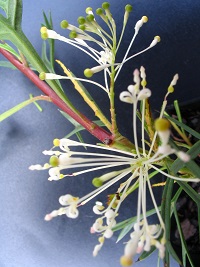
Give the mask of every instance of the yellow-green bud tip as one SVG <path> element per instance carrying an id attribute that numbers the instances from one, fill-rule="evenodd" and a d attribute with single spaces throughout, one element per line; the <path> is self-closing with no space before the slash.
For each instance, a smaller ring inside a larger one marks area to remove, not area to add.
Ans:
<path id="1" fill-rule="evenodd" d="M 143 16 L 142 19 L 144 23 L 148 22 L 148 17 L 147 16 Z"/>
<path id="2" fill-rule="evenodd" d="M 76 31 L 72 31 L 69 33 L 69 37 L 72 39 L 76 38 L 77 36 L 77 32 Z"/>
<path id="3" fill-rule="evenodd" d="M 79 29 L 83 31 L 85 31 L 86 28 L 85 25 L 79 25 Z"/>
<path id="4" fill-rule="evenodd" d="M 46 76 L 45 72 L 41 72 L 39 75 L 40 80 L 45 80 Z"/>
<path id="5" fill-rule="evenodd" d="M 47 32 L 43 32 L 42 34 L 41 32 L 41 38 L 44 40 L 48 39 L 48 33 Z"/>
<path id="6" fill-rule="evenodd" d="M 91 69 L 88 68 L 84 70 L 84 74 L 87 78 L 91 78 L 93 75 L 94 74 Z"/>
<path id="7" fill-rule="evenodd" d="M 162 132 L 167 131 L 170 127 L 170 123 L 167 119 L 163 118 L 159 118 L 155 120 L 155 127 L 156 131 L 158 131 Z"/>
<path id="8" fill-rule="evenodd" d="M 92 180 L 92 184 L 96 187 L 100 187 L 104 184 L 103 183 L 100 178 L 95 178 Z"/>
<path id="9" fill-rule="evenodd" d="M 61 28 L 66 29 L 68 28 L 69 24 L 66 20 L 63 20 L 63 22 L 62 20 L 60 24 Z"/>
<path id="10" fill-rule="evenodd" d="M 65 177 L 63 174 L 60 174 L 59 178 L 62 179 Z"/>
<path id="11" fill-rule="evenodd" d="M 59 164 L 59 160 L 57 156 L 51 156 L 49 162 L 49 164 L 53 167 L 57 167 Z"/>
<path id="12" fill-rule="evenodd" d="M 133 9 L 132 5 L 128 4 L 125 6 L 125 11 L 130 12 L 132 12 L 132 8 Z"/>
<path id="13" fill-rule="evenodd" d="M 90 14 L 86 16 L 87 21 L 91 22 L 94 21 L 94 15 L 92 14 Z"/>
<path id="14" fill-rule="evenodd" d="M 102 8 L 98 8 L 97 10 L 96 8 L 96 14 L 98 15 L 102 15 L 103 13 L 103 9 Z"/>
<path id="15" fill-rule="evenodd" d="M 168 93 L 173 93 L 174 91 L 174 87 L 173 86 L 169 86 L 168 89 Z"/>
<path id="16" fill-rule="evenodd" d="M 40 28 L 40 33 L 42 34 L 43 33 L 47 33 L 47 28 L 44 26 Z"/>
<path id="17" fill-rule="evenodd" d="M 106 10 L 107 9 L 109 9 L 110 5 L 108 2 L 104 2 L 103 4 L 102 2 L 102 8 Z"/>
<path id="18" fill-rule="evenodd" d="M 133 263 L 133 262 L 132 258 L 129 257 L 124 255 L 124 257 L 123 255 L 120 259 L 120 264 L 125 267 L 127 266 L 131 266 Z"/>
<path id="19" fill-rule="evenodd" d="M 78 17 L 77 21 L 79 25 L 83 25 L 86 21 L 84 17 L 83 16 L 79 16 L 81 17 Z"/>
<path id="20" fill-rule="evenodd" d="M 155 36 L 154 39 L 157 39 L 157 42 L 160 42 L 161 40 L 160 36 Z"/>
<path id="21" fill-rule="evenodd" d="M 141 86 L 146 87 L 147 83 L 146 80 L 142 80 L 141 82 Z"/>
<path id="22" fill-rule="evenodd" d="M 105 238 L 102 236 L 98 238 L 99 243 L 104 243 Z"/>
<path id="23" fill-rule="evenodd" d="M 56 138 L 53 140 L 53 145 L 57 147 L 58 146 L 60 145 L 60 140 Z"/>
<path id="24" fill-rule="evenodd" d="M 93 10 L 92 9 L 91 7 L 87 7 L 85 11 L 86 13 L 87 14 L 91 14 L 89 13 Z"/>

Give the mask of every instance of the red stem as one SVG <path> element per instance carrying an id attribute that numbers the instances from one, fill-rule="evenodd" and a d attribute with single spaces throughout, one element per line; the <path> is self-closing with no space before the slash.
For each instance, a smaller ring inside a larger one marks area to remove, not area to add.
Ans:
<path id="1" fill-rule="evenodd" d="M 61 99 L 58 96 L 44 81 L 40 80 L 40 78 L 29 68 L 15 58 L 12 54 L 5 50 L 1 48 L 0 49 L 0 53 L 6 58 L 18 69 L 36 85 L 44 94 L 50 97 L 51 101 L 63 111 L 66 112 L 66 113 L 80 124 L 93 135 L 97 138 L 104 143 L 111 143 L 113 139 L 112 134 L 106 131 L 91 121 L 86 117 L 78 111 L 76 113 L 68 107 L 66 103 Z"/>

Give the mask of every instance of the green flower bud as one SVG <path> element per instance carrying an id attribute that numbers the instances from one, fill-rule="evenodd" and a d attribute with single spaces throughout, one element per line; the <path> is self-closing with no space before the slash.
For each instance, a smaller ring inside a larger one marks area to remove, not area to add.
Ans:
<path id="1" fill-rule="evenodd" d="M 62 20 L 60 24 L 61 28 L 65 29 L 68 28 L 69 24 L 66 20 L 63 20 L 63 22 Z"/>
<path id="2" fill-rule="evenodd" d="M 130 12 L 132 12 L 132 8 L 133 9 L 132 5 L 128 4 L 125 6 L 125 11 Z"/>
<path id="3" fill-rule="evenodd" d="M 108 2 L 104 2 L 102 5 L 102 8 L 106 10 L 107 9 L 109 9 L 110 5 Z"/>
<path id="4" fill-rule="evenodd" d="M 94 21 L 94 15 L 90 14 L 86 16 L 86 19 L 90 22 Z"/>
<path id="5" fill-rule="evenodd" d="M 87 14 L 91 14 L 89 13 L 93 10 L 92 9 L 91 7 L 87 7 L 85 11 L 86 13 Z"/>
<path id="6" fill-rule="evenodd" d="M 96 14 L 98 15 L 102 15 L 103 13 L 103 9 L 102 8 L 98 8 L 97 10 L 96 8 Z"/>
<path id="7" fill-rule="evenodd" d="M 86 28 L 85 25 L 79 25 L 79 29 L 83 30 L 84 32 Z"/>
<path id="8" fill-rule="evenodd" d="M 55 146 L 59 146 L 60 144 L 60 140 L 57 138 L 56 137 L 53 141 L 53 145 Z"/>
<path id="9" fill-rule="evenodd" d="M 59 164 L 59 160 L 57 156 L 51 156 L 49 162 L 49 164 L 53 167 L 57 167 Z"/>
<path id="10" fill-rule="evenodd" d="M 41 72 L 39 75 L 40 80 L 45 80 L 46 76 L 45 72 Z"/>
<path id="11" fill-rule="evenodd" d="M 96 187 L 100 187 L 104 184 L 103 183 L 100 178 L 95 178 L 92 180 L 92 184 Z"/>
<path id="12" fill-rule="evenodd" d="M 77 21 L 79 25 L 81 25 L 85 23 L 86 21 L 84 17 L 83 16 L 79 16 L 81 17 L 78 17 Z"/>
<path id="13" fill-rule="evenodd" d="M 84 70 L 84 74 L 87 78 L 91 78 L 93 75 L 94 74 L 91 69 L 88 68 Z"/>
<path id="14" fill-rule="evenodd" d="M 155 120 L 155 129 L 158 131 L 163 132 L 169 130 L 170 126 L 170 123 L 167 119 L 163 118 L 159 118 Z"/>
<path id="15" fill-rule="evenodd" d="M 169 86 L 168 89 L 168 93 L 173 93 L 174 91 L 174 87 L 173 86 Z"/>
<path id="16" fill-rule="evenodd" d="M 42 34 L 41 32 L 41 38 L 44 40 L 48 39 L 48 33 L 47 32 L 43 32 Z"/>
<path id="17" fill-rule="evenodd" d="M 47 33 L 47 28 L 44 26 L 40 28 L 40 33 Z"/>
<path id="18" fill-rule="evenodd" d="M 77 36 L 77 32 L 76 31 L 72 31 L 69 33 L 69 37 L 72 39 L 76 38 Z"/>

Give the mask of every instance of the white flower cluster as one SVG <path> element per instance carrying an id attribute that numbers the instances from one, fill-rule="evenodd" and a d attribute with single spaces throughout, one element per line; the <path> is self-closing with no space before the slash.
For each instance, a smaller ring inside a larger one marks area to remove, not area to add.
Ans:
<path id="1" fill-rule="evenodd" d="M 69 38 L 62 36 L 53 30 L 50 30 L 45 27 L 41 27 L 41 35 L 43 39 L 52 39 L 61 41 L 75 47 L 90 56 L 97 64 L 97 66 L 85 69 L 84 73 L 87 78 L 91 78 L 96 73 L 104 70 L 104 75 L 105 85 L 103 85 L 88 79 L 78 78 L 73 77 L 74 80 L 78 80 L 83 82 L 92 83 L 102 89 L 109 94 L 108 77 L 109 79 L 114 69 L 114 80 L 116 80 L 124 64 L 131 59 L 145 52 L 155 46 L 160 40 L 160 36 L 155 36 L 153 40 L 148 47 L 133 55 L 129 56 L 130 50 L 143 24 L 147 23 L 148 19 L 145 15 L 135 23 L 134 33 L 123 59 L 119 64 L 115 62 L 118 49 L 119 49 L 129 15 L 132 10 L 132 6 L 128 4 L 125 8 L 123 26 L 119 40 L 117 40 L 116 26 L 113 18 L 110 12 L 109 5 L 103 3 L 102 8 L 98 8 L 96 11 L 96 15 L 101 18 L 109 29 L 109 32 L 105 31 L 97 21 L 92 8 L 86 8 L 86 17 L 79 17 L 78 20 L 79 27 L 70 24 L 66 21 L 61 21 L 61 27 L 70 31 Z M 41 73 L 41 79 L 72 79 L 72 78 L 51 73 Z M 98 48 L 92 47 L 91 43 L 94 43 Z M 93 38 L 96 34 L 97 38 Z"/>
<path id="2" fill-rule="evenodd" d="M 101 202 L 97 202 L 93 208 L 94 213 L 100 216 L 94 223 L 91 228 L 91 233 L 103 234 L 99 239 L 99 243 L 94 248 L 93 255 L 96 256 L 103 245 L 105 238 L 111 238 L 113 234 L 112 228 L 116 225 L 116 220 L 121 204 L 128 195 L 132 186 L 138 189 L 137 216 L 137 220 L 134 226 L 134 230 L 129 241 L 125 246 L 124 254 L 121 258 L 121 264 L 124 266 L 132 265 L 135 254 L 150 250 L 151 246 L 155 246 L 159 251 L 159 256 L 163 259 L 165 250 L 165 226 L 156 203 L 150 181 L 149 171 L 153 170 L 175 180 L 192 181 L 198 182 L 200 178 L 183 178 L 174 176 L 164 171 L 163 164 L 163 160 L 171 154 L 175 154 L 182 160 L 186 162 L 190 159 L 189 155 L 184 152 L 173 149 L 168 143 L 170 135 L 169 122 L 163 116 L 165 105 L 161 108 L 160 118 L 155 121 L 155 134 L 148 150 L 144 139 L 145 124 L 145 111 L 146 99 L 150 97 L 151 93 L 150 89 L 146 88 L 146 76 L 144 66 L 139 70 L 134 70 L 133 77 L 134 84 L 129 86 L 127 91 L 120 93 L 120 99 L 125 102 L 133 105 L 133 132 L 135 148 L 133 152 L 129 152 L 112 148 L 108 146 L 100 146 L 78 142 L 67 139 L 54 139 L 54 148 L 43 153 L 50 156 L 50 161 L 42 166 L 38 164 L 30 166 L 30 170 L 36 170 L 49 169 L 49 181 L 62 179 L 68 176 L 75 176 L 104 169 L 109 169 L 107 173 L 93 179 L 93 184 L 98 188 L 80 198 L 72 196 L 68 194 L 60 197 L 59 202 L 63 207 L 53 211 L 45 216 L 45 220 L 49 221 L 53 218 L 64 214 L 70 218 L 77 218 L 79 214 L 78 207 L 82 206 L 95 197 L 114 184 L 120 182 L 117 193 L 112 199 L 106 209 Z M 159 221 L 159 225 L 150 225 L 147 220 L 146 212 L 146 193 L 148 189 Z M 142 103 L 141 116 L 142 148 L 139 148 L 137 134 L 137 108 L 138 102 Z M 89 151 L 74 151 L 70 148 L 75 146 L 82 147 L 95 148 L 108 153 L 93 153 Z M 157 134 L 161 142 L 156 151 L 153 147 L 156 141 Z M 65 174 L 64 170 L 68 171 L 72 168 L 80 168 L 83 170 Z M 178 77 L 176 74 L 170 85 L 170 91 L 176 83 Z M 117 170 L 110 171 L 110 169 L 116 167 L 121 170 Z M 54 150 L 57 146 L 61 150 Z M 112 154 L 108 154 L 111 150 Z"/>
<path id="3" fill-rule="evenodd" d="M 155 128 L 150 143 L 146 142 L 145 137 L 145 131 L 147 131 L 147 126 L 145 112 L 147 101 L 151 95 L 151 91 L 147 86 L 145 67 L 141 67 L 140 70 L 136 69 L 133 73 L 133 84 L 128 86 L 127 91 L 121 92 L 120 96 L 120 100 L 133 105 L 133 136 L 135 148 L 130 152 L 112 148 L 108 146 L 100 146 L 78 142 L 67 139 L 55 139 L 53 149 L 44 151 L 44 154 L 50 156 L 50 162 L 43 165 L 34 165 L 30 166 L 30 170 L 42 170 L 49 169 L 49 181 L 56 181 L 64 178 L 68 176 L 75 176 L 91 172 L 102 170 L 109 170 L 102 175 L 93 179 L 93 185 L 98 188 L 81 197 L 75 197 L 69 194 L 60 197 L 59 202 L 62 206 L 58 210 L 54 210 L 45 216 L 45 220 L 48 221 L 60 215 L 65 215 L 70 218 L 76 219 L 79 214 L 78 208 L 90 201 L 114 184 L 119 183 L 117 192 L 105 208 L 102 202 L 96 202 L 93 208 L 93 212 L 99 216 L 92 225 L 91 232 L 100 235 L 98 244 L 94 247 L 93 254 L 95 257 L 103 245 L 105 240 L 112 237 L 117 215 L 118 215 L 121 204 L 130 193 L 138 187 L 137 215 L 136 223 L 134 224 L 130 239 L 125 246 L 124 254 L 121 258 L 121 265 L 125 266 L 129 266 L 133 263 L 135 254 L 150 250 L 153 245 L 158 249 L 160 258 L 164 258 L 165 248 L 165 226 L 156 203 L 150 181 L 152 171 L 163 174 L 165 176 L 176 180 L 193 181 L 198 182 L 199 178 L 187 178 L 177 177 L 168 173 L 164 161 L 169 155 L 174 154 L 186 163 L 190 158 L 187 153 L 176 150 L 169 145 L 170 131 L 170 124 L 163 116 L 167 101 L 166 102 L 167 95 L 173 91 L 178 79 L 178 75 L 176 74 L 170 84 L 162 106 L 159 118 L 155 122 Z M 102 7 L 96 10 L 96 14 L 104 21 L 109 29 L 107 33 L 97 22 L 91 7 L 86 10 L 87 17 L 78 17 L 79 28 L 74 26 L 65 21 L 61 23 L 61 27 L 71 31 L 69 38 L 60 35 L 53 30 L 49 30 L 45 27 L 41 27 L 41 34 L 44 39 L 50 38 L 65 42 L 83 51 L 97 63 L 97 66 L 85 69 L 84 73 L 87 79 L 57 75 L 53 73 L 41 73 L 40 79 L 65 79 L 76 80 L 91 83 L 104 90 L 109 96 L 110 100 L 112 100 L 114 84 L 118 76 L 123 65 L 129 60 L 153 47 L 160 41 L 160 37 L 156 36 L 147 48 L 133 55 L 129 56 L 129 52 L 138 33 L 143 24 L 147 22 L 148 18 L 144 16 L 135 24 L 134 33 L 124 57 L 120 63 L 115 62 L 117 52 L 121 43 L 127 21 L 132 8 L 130 5 L 126 5 L 122 30 L 119 40 L 117 41 L 116 25 L 109 8 L 109 4 L 105 2 Z M 149 224 L 147 219 L 146 200 L 146 192 L 149 191 L 159 223 L 156 225 Z M 104 85 L 100 84 L 89 79 L 96 73 L 104 70 Z M 137 115 L 140 104 L 141 136 L 142 148 L 138 146 L 138 128 Z M 88 151 L 72 151 L 73 146 L 80 148 L 94 148 L 103 153 L 95 153 Z M 77 169 L 75 172 L 69 173 L 70 169 Z M 91 47 L 91 43 L 95 43 L 95 48 Z M 109 87 L 108 77 L 111 81 L 111 86 Z M 96 34 L 97 39 L 93 38 Z M 54 149 L 59 146 L 58 150 Z M 159 136 L 159 143 L 157 140 Z"/>

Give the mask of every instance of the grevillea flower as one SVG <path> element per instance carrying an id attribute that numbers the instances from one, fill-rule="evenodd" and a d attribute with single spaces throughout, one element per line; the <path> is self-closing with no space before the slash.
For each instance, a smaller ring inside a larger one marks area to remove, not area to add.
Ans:
<path id="1" fill-rule="evenodd" d="M 92 8 L 86 8 L 86 17 L 81 16 L 77 19 L 79 26 L 77 27 L 70 24 L 65 20 L 61 22 L 61 28 L 70 30 L 69 37 L 70 38 L 62 36 L 53 30 L 50 30 L 45 27 L 41 27 L 41 35 L 43 39 L 52 39 L 61 41 L 77 48 L 85 53 L 95 61 L 96 66 L 84 69 L 84 74 L 87 78 L 91 78 L 96 72 L 104 71 L 104 76 L 105 84 L 103 85 L 89 79 L 73 77 L 73 80 L 78 80 L 82 82 L 91 83 L 102 89 L 109 94 L 110 90 L 108 80 L 114 72 L 114 82 L 117 78 L 123 65 L 129 60 L 154 47 L 160 40 L 160 36 L 155 36 L 148 47 L 133 55 L 128 55 L 132 47 L 133 43 L 141 28 L 148 20 L 147 16 L 142 16 L 142 18 L 137 21 L 134 28 L 134 32 L 126 52 L 121 62 L 116 62 L 116 56 L 120 46 L 124 33 L 124 32 L 132 7 L 131 5 L 125 5 L 125 11 L 121 34 L 118 41 L 117 38 L 116 25 L 109 8 L 109 3 L 106 2 L 102 4 L 102 8 L 98 8 L 94 15 Z M 53 73 L 41 73 L 40 78 L 45 80 L 58 79 L 68 79 L 72 80 L 72 78 L 67 76 L 57 75 Z M 108 30 L 106 31 L 97 21 L 99 17 L 105 24 Z M 98 17 L 96 20 L 95 16 Z"/>
<path id="2" fill-rule="evenodd" d="M 96 233 L 100 235 L 99 242 L 94 248 L 93 255 L 96 256 L 102 247 L 105 240 L 112 237 L 117 216 L 120 211 L 121 204 L 134 188 L 138 187 L 137 220 L 133 227 L 133 231 L 130 236 L 130 240 L 126 243 L 124 253 L 120 260 L 122 266 L 128 266 L 133 263 L 135 254 L 145 251 L 149 251 L 153 245 L 158 249 L 160 258 L 163 258 L 165 253 L 165 226 L 159 211 L 153 192 L 150 180 L 152 172 L 161 174 L 172 179 L 184 181 L 199 181 L 200 179 L 192 177 L 186 178 L 179 176 L 175 176 L 169 173 L 165 164 L 165 160 L 170 163 L 170 155 L 174 154 L 182 160 L 186 162 L 190 160 L 189 155 L 182 151 L 178 151 L 171 147 L 169 143 L 170 131 L 170 123 L 163 116 L 166 105 L 166 97 L 172 91 L 178 79 L 178 75 L 175 75 L 170 85 L 161 109 L 160 116 L 155 122 L 155 131 L 150 144 L 146 142 L 145 137 L 146 124 L 145 119 L 145 111 L 147 100 L 151 95 L 151 90 L 147 88 L 146 75 L 144 67 L 135 70 L 133 74 L 133 79 L 134 83 L 128 87 L 128 91 L 125 91 L 120 94 L 120 100 L 133 105 L 133 133 L 135 148 L 130 152 L 117 149 L 106 146 L 101 146 L 78 142 L 67 139 L 54 139 L 54 148 L 43 152 L 46 155 L 50 156 L 50 162 L 43 165 L 34 165 L 30 166 L 30 170 L 36 170 L 49 169 L 49 181 L 62 179 L 68 176 L 76 176 L 104 169 L 106 173 L 93 179 L 93 185 L 98 188 L 84 196 L 76 197 L 68 193 L 60 197 L 59 201 L 62 206 L 58 209 L 51 212 L 45 216 L 45 220 L 49 221 L 53 218 L 63 214 L 70 218 L 77 218 L 79 214 L 79 208 L 100 194 L 105 190 L 115 184 L 119 185 L 117 192 L 108 204 L 96 201 L 92 211 L 98 216 L 91 227 L 91 233 Z M 157 224 L 149 224 L 147 218 L 146 201 L 146 194 L 149 190 L 159 223 Z M 137 119 L 138 103 L 142 112 L 140 118 L 142 142 L 141 149 L 138 145 L 138 123 Z M 99 152 L 92 152 L 84 150 L 84 147 L 98 149 Z M 70 169 L 76 169 L 76 172 L 70 172 Z M 157 142 L 159 136 L 158 147 L 154 146 Z M 79 148 L 74 151 L 73 147 Z"/>

